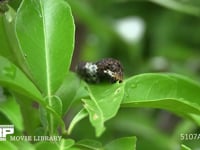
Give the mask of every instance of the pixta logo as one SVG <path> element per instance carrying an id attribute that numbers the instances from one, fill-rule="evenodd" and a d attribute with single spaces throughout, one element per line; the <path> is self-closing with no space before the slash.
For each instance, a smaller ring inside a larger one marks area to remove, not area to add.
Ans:
<path id="1" fill-rule="evenodd" d="M 6 136 L 9 134 L 13 134 L 14 132 L 14 125 L 0 125 L 0 141 L 6 141 Z"/>

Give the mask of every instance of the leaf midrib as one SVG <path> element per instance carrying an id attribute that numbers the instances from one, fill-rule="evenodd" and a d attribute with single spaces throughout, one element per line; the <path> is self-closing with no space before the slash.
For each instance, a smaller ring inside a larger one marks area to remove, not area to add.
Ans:
<path id="1" fill-rule="evenodd" d="M 39 0 L 40 4 L 42 16 L 43 31 L 44 37 L 44 48 L 45 58 L 46 72 L 46 76 L 47 78 L 46 83 L 47 89 L 47 93 L 44 94 L 47 94 L 48 103 L 50 107 L 52 106 L 52 102 L 51 97 L 52 97 L 51 90 L 51 83 L 50 70 L 50 66 L 49 51 L 48 42 L 46 37 L 47 33 L 46 28 L 45 19 L 44 6 L 42 4 L 41 0 L 40 1 Z M 53 131 L 53 117 L 51 113 L 50 115 L 50 134 L 54 133 L 53 132 L 52 129 Z"/>
<path id="2" fill-rule="evenodd" d="M 45 59 L 46 71 L 47 83 L 46 87 L 47 85 L 47 96 L 50 97 L 51 97 L 51 86 L 50 71 L 50 67 L 49 52 L 48 41 L 45 39 L 47 39 L 46 37 L 47 33 L 46 28 L 45 17 L 44 12 L 42 7 L 43 7 L 41 0 L 40 0 L 41 12 L 43 17 L 42 18 L 43 27 L 44 41 L 44 45 Z"/>

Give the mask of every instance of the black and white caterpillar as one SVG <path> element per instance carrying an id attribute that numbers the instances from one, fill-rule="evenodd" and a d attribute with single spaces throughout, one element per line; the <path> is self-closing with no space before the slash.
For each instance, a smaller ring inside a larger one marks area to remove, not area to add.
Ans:
<path id="1" fill-rule="evenodd" d="M 118 60 L 111 58 L 107 58 L 103 59 L 94 63 L 92 62 L 80 62 L 78 65 L 76 70 L 79 76 L 87 82 L 92 83 L 97 83 L 101 82 L 108 81 L 112 83 L 116 83 L 117 81 L 122 82 L 123 80 L 123 68 L 122 64 Z"/>

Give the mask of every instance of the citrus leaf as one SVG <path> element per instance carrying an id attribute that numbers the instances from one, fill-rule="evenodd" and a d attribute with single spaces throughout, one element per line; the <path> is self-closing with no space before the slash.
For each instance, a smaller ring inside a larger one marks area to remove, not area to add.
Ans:
<path id="1" fill-rule="evenodd" d="M 105 146 L 105 150 L 120 150 L 124 149 L 129 150 L 136 150 L 136 139 L 137 141 L 136 137 L 126 137 L 118 139 L 117 139 L 109 143 Z"/>
<path id="2" fill-rule="evenodd" d="M 185 118 L 188 118 L 200 125 L 200 103 L 199 99 L 200 95 L 199 93 L 200 89 L 200 85 L 188 78 L 180 75 L 174 74 L 148 73 L 134 76 L 126 80 L 121 84 L 115 84 L 111 85 L 107 84 L 93 85 L 88 85 L 87 88 L 90 98 L 83 98 L 82 100 L 84 103 L 84 108 L 88 111 L 91 124 L 95 127 L 97 137 L 105 130 L 104 123 L 105 121 L 115 116 L 119 108 L 119 104 L 121 104 L 121 107 L 147 107 L 165 109 Z"/>
<path id="3" fill-rule="evenodd" d="M 61 126 L 62 124 L 62 128 L 64 128 L 66 127 L 63 127 L 63 124 L 61 116 L 62 112 L 62 102 L 59 97 L 55 96 L 50 97 L 51 99 L 51 105 L 49 106 L 47 106 L 47 110 L 51 110 L 49 111 L 51 112 L 46 114 L 46 110 L 44 113 L 45 113 L 47 118 L 44 119 L 47 119 L 48 123 L 49 124 L 51 129 L 55 129 L 56 130 L 60 122 Z M 47 101 L 48 101 L 48 98 L 44 99 Z"/>
<path id="4" fill-rule="evenodd" d="M 18 10 L 16 20 L 16 32 L 18 40 L 21 50 L 24 54 L 26 63 L 27 63 L 34 82 L 46 98 L 50 108 L 54 108 L 55 104 L 54 96 L 56 91 L 61 85 L 68 71 L 71 61 L 73 51 L 74 37 L 74 24 L 73 19 L 70 8 L 67 2 L 63 0 L 56 0 L 58 1 L 51 0 L 45 1 L 47 0 L 23 0 Z M 56 130 L 54 119 L 52 114 L 50 114 L 49 121 L 49 134 L 53 134 Z M 54 110 L 56 113 L 57 109 Z"/>
<path id="5" fill-rule="evenodd" d="M 69 139 L 62 139 L 59 146 L 59 150 L 65 150 L 66 148 L 66 150 L 73 146 L 75 142 L 73 141 L 75 140 Z"/>
<path id="6" fill-rule="evenodd" d="M 76 147 L 77 146 L 83 149 L 94 150 L 103 150 L 102 144 L 100 142 L 93 140 L 88 139 L 84 139 L 84 140 L 79 141 L 76 143 Z"/>
<path id="7" fill-rule="evenodd" d="M 23 70 L 28 76 L 28 70 L 24 60 L 24 56 L 22 52 L 20 50 L 16 36 L 15 31 L 15 22 L 16 12 L 10 7 L 9 6 L 9 10 L 2 15 L 0 15 L 0 44 L 1 46 L 0 51 L 0 55 L 6 58 L 13 63 Z"/>
<path id="8" fill-rule="evenodd" d="M 24 150 L 22 149 L 26 150 L 24 149 L 29 150 L 35 150 L 34 144 L 33 146 L 30 142 L 26 141 L 16 141 L 18 142 L 14 142 L 14 143 L 17 148 L 17 149 L 21 149 Z"/>
<path id="9" fill-rule="evenodd" d="M 40 104 L 45 105 L 41 94 L 35 86 L 20 70 L 14 65 L 4 58 L 0 56 L 0 85 L 16 92 L 35 100 L 40 103 Z"/>
<path id="10" fill-rule="evenodd" d="M 80 86 L 80 80 L 75 73 L 69 72 L 66 77 L 64 81 L 58 90 L 57 89 L 56 95 L 59 96 L 62 101 L 63 106 L 62 111 L 62 115 L 64 115 L 69 109 L 72 104 L 73 104 L 75 96 Z"/>
<path id="11" fill-rule="evenodd" d="M 25 130 L 28 135 L 34 135 L 35 133 L 35 129 L 39 127 L 38 126 L 41 124 L 40 121 L 39 116 L 38 105 L 35 101 L 24 96 L 18 93 L 14 92 L 12 92 L 12 94 L 14 97 L 17 103 L 20 107 L 20 111 L 22 115 L 23 119 L 24 130 Z"/>
<path id="12" fill-rule="evenodd" d="M 187 78 L 180 75 L 174 74 L 162 74 L 150 73 L 148 74 L 143 74 L 136 76 L 134 76 L 126 80 L 125 91 L 124 100 L 123 98 L 122 106 L 131 107 L 148 107 L 165 109 L 173 112 L 184 117 L 188 117 L 191 119 L 192 115 L 190 114 L 199 115 L 200 113 L 200 104 L 199 100 L 200 94 L 199 95 L 200 87 L 196 82 L 195 82 Z M 194 116 L 193 115 L 193 119 L 199 120 L 200 119 Z M 178 107 L 173 107 L 176 106 Z"/>
<path id="13" fill-rule="evenodd" d="M 58 89 L 60 85 L 63 81 L 70 66 L 73 49 L 74 39 L 74 24 L 73 19 L 70 8 L 66 1 L 62 0 L 56 0 L 58 1 L 51 0 L 45 1 L 47 0 L 23 0 L 21 5 L 18 10 L 16 20 L 16 31 L 18 40 L 20 47 L 23 52 L 25 56 L 25 60 L 29 67 L 35 83 L 43 93 L 49 97 Z"/>
<path id="14" fill-rule="evenodd" d="M 4 100 L 1 100 L 0 104 L 0 112 L 2 112 L 11 122 L 15 127 L 17 130 L 22 131 L 24 130 L 23 119 L 22 120 L 22 115 L 20 111 L 19 105 L 16 102 L 12 96 L 8 96 L 10 97 L 6 97 L 8 98 Z M 1 96 L 0 98 L 1 99 Z"/>
<path id="15" fill-rule="evenodd" d="M 11 149 L 14 150 L 18 150 L 18 149 L 14 144 L 9 141 L 2 141 L 4 142 L 0 142 L 0 146 L 1 148 L 6 150 L 7 148 L 7 150 Z"/>
<path id="16" fill-rule="evenodd" d="M 46 149 L 51 150 L 66 150 L 70 149 L 70 146 L 71 148 L 74 144 L 75 143 L 74 140 L 70 139 L 60 139 L 62 140 L 56 143 L 50 142 L 46 142 L 42 141 L 44 142 L 39 142 L 35 144 L 36 149 L 38 150 L 42 150 Z"/>
<path id="17" fill-rule="evenodd" d="M 121 102 L 123 98 L 124 92 L 123 84 L 117 83 L 118 84 L 109 85 L 111 84 L 99 85 L 91 85 L 87 87 L 90 97 L 90 99 L 85 99 L 81 100 L 84 102 L 84 108 L 88 111 L 90 120 L 93 126 L 95 127 L 97 136 L 100 136 L 105 129 L 104 124 L 105 121 L 115 116 L 120 106 Z"/>
<path id="18" fill-rule="evenodd" d="M 79 111 L 70 123 L 69 127 L 68 128 L 68 134 L 72 134 L 71 133 L 74 127 L 79 121 L 88 116 L 88 112 L 84 109 L 81 109 L 83 110 Z"/>

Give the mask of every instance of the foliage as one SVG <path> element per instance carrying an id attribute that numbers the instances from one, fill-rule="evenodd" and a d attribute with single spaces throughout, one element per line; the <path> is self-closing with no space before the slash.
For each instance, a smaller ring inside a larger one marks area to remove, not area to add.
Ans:
<path id="1" fill-rule="evenodd" d="M 172 53 L 174 49 L 181 49 L 185 46 L 174 44 L 179 37 L 178 35 L 173 36 L 169 34 L 166 27 L 162 25 L 162 21 L 158 21 L 153 17 L 155 13 L 162 11 L 156 4 L 185 13 L 199 19 L 199 4 L 192 1 L 187 6 L 187 1 L 168 0 L 164 4 L 162 0 L 152 0 L 141 2 L 131 0 L 121 1 L 93 2 L 86 1 L 62 0 L 52 1 L 54 0 L 24 0 L 15 2 L 0 2 L 0 46 L 0 84 L 2 88 L 0 90 L 0 124 L 13 124 L 15 127 L 15 135 L 21 136 L 26 135 L 55 136 L 59 135 L 63 138 L 55 143 L 51 142 L 10 141 L 0 142 L 0 148 L 5 149 L 41 149 L 78 150 L 82 149 L 95 150 L 99 150 L 136 149 L 136 142 L 137 140 L 139 149 L 149 149 L 145 145 L 151 144 L 152 149 L 167 149 L 191 149 L 188 147 L 200 147 L 198 141 L 193 143 L 181 141 L 179 137 L 181 133 L 194 132 L 200 124 L 200 106 L 199 97 L 200 85 L 198 81 L 198 73 L 185 73 L 188 77 L 176 74 L 185 72 L 185 70 L 173 71 L 179 65 L 169 68 L 160 68 L 177 73 L 143 73 L 140 67 L 146 68 L 146 71 L 157 69 L 145 64 L 145 58 L 140 50 L 140 44 L 130 44 L 120 37 L 112 27 L 104 23 L 102 18 L 97 15 L 107 13 L 109 17 L 120 17 L 120 15 L 128 16 L 130 14 L 137 14 L 129 10 L 137 7 L 144 9 L 141 3 L 151 8 L 157 6 L 155 11 L 149 14 L 141 11 L 141 15 L 150 27 L 145 34 L 145 38 L 151 37 L 151 42 L 156 54 L 165 55 L 171 60 L 180 53 Z M 72 10 L 77 18 L 89 29 L 98 36 L 97 42 L 90 40 L 85 44 L 83 49 L 90 49 L 95 48 L 95 52 L 86 52 L 82 55 L 83 59 L 89 58 L 90 60 L 105 56 L 114 56 L 122 60 L 125 68 L 126 79 L 121 83 L 109 84 L 111 83 L 89 84 L 84 82 L 74 73 L 69 69 L 71 64 L 73 65 L 72 56 L 74 51 L 75 31 L 75 25 Z M 156 121 L 153 115 L 156 109 L 166 110 L 178 116 L 182 117 L 182 122 L 176 127 L 171 135 L 160 131 L 156 128 L 154 122 Z M 144 40 L 147 50 L 143 54 L 148 54 L 150 50 L 148 46 L 148 40 Z M 191 52 L 186 51 L 184 56 L 179 56 L 179 60 L 183 60 L 185 56 L 191 55 Z M 144 115 L 138 108 L 153 108 L 155 109 L 141 109 L 144 111 L 151 111 Z M 121 10 L 126 10 L 122 15 L 115 11 L 118 7 Z M 196 46 L 199 42 L 187 40 L 187 42 Z M 168 17 L 168 13 L 162 12 L 161 16 L 164 16 L 164 21 Z M 161 30 L 164 35 L 163 38 L 158 38 Z M 159 24 L 159 31 L 154 25 L 155 23 Z M 184 38 L 183 36 L 179 43 L 184 43 Z M 179 18 L 181 21 L 182 15 L 171 19 Z M 133 72 L 131 63 L 136 69 Z M 139 73 L 139 75 L 132 76 L 133 73 Z M 173 22 L 177 27 L 179 22 Z M 91 6 L 98 9 L 94 11 Z M 127 48 L 127 53 L 122 50 Z M 200 34 L 192 36 L 199 37 Z M 105 51 L 110 48 L 112 51 Z M 165 50 L 169 48 L 171 52 Z M 146 117 L 147 114 L 153 116 Z M 88 116 L 89 121 L 85 119 Z"/>

